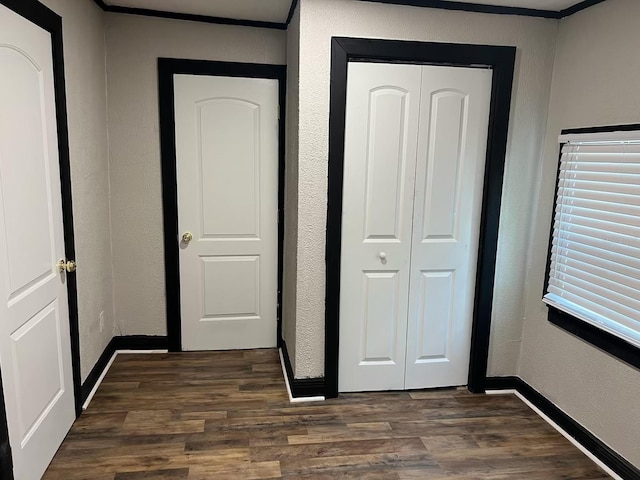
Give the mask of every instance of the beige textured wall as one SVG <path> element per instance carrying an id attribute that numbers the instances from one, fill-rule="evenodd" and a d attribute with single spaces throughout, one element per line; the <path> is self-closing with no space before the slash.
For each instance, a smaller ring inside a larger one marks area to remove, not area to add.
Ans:
<path id="1" fill-rule="evenodd" d="M 608 0 L 561 21 L 559 33 L 550 105 L 547 135 L 540 175 L 538 210 L 535 220 L 528 269 L 526 305 L 520 376 L 580 423 L 640 468 L 640 371 L 621 362 L 547 322 L 547 309 L 540 300 L 543 292 L 549 233 L 559 154 L 558 137 L 561 129 L 640 122 L 640 59 L 638 55 L 640 4 L 637 0 Z"/>
<path id="2" fill-rule="evenodd" d="M 324 359 L 325 236 L 327 183 L 330 41 L 332 36 L 343 36 L 500 45 L 513 45 L 518 47 L 507 157 L 497 265 L 489 374 L 494 375 L 517 374 L 524 307 L 523 296 L 533 199 L 545 127 L 558 21 L 524 17 L 473 13 L 371 3 L 354 0 L 301 0 L 300 78 L 298 240 L 297 293 L 296 378 L 315 377 L 323 374 Z"/>
<path id="3" fill-rule="evenodd" d="M 157 335 L 166 334 L 166 307 L 165 296 L 160 154 L 157 79 L 157 57 L 168 57 L 226 61 L 282 64 L 286 63 L 286 35 L 284 31 L 191 22 L 109 13 L 106 17 L 107 70 L 111 176 L 111 197 L 116 317 L 122 335 L 138 334 Z"/>
<path id="4" fill-rule="evenodd" d="M 295 370 L 296 324 L 297 266 L 298 204 L 298 149 L 299 93 L 298 88 L 299 78 L 300 8 L 298 4 L 287 30 L 287 108 L 286 129 L 285 214 L 284 260 L 283 303 L 283 337 L 287 345 L 289 357 Z"/>
<path id="5" fill-rule="evenodd" d="M 109 196 L 109 166 L 106 112 L 105 46 L 103 28 L 104 14 L 93 2 L 74 0 L 43 0 L 44 4 L 63 17 L 63 28 L 67 101 L 74 216 L 78 290 L 78 308 L 82 381 L 86 378 L 113 335 L 114 328 L 113 286 Z M 105 322 L 103 333 L 99 328 L 99 314 L 104 310 Z"/>

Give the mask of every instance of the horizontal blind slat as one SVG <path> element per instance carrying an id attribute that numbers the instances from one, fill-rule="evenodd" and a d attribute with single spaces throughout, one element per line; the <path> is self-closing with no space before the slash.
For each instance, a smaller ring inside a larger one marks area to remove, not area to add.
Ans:
<path id="1" fill-rule="evenodd" d="M 558 188 L 558 194 L 559 198 L 570 198 L 570 193 L 575 192 L 573 195 L 580 198 L 597 200 L 602 201 L 616 203 L 628 204 L 633 206 L 638 205 L 638 199 L 636 195 L 632 194 L 624 194 L 598 191 L 596 190 L 571 188 L 565 188 L 559 185 Z"/>
<path id="2" fill-rule="evenodd" d="M 602 262 L 606 262 L 615 270 L 629 276 L 634 276 L 637 278 L 640 267 L 640 258 L 621 254 L 600 248 L 589 245 L 588 240 L 578 236 L 571 239 L 558 238 L 554 238 L 552 249 L 561 249 L 575 253 L 577 255 L 583 255 L 598 259 Z"/>
<path id="3" fill-rule="evenodd" d="M 561 291 L 571 293 L 579 298 L 589 302 L 593 305 L 600 305 L 602 310 L 607 310 L 610 317 L 612 313 L 614 313 L 621 318 L 627 317 L 626 324 L 631 325 L 630 321 L 638 322 L 634 318 L 635 312 L 631 309 L 594 292 L 585 289 L 580 286 L 570 282 L 562 282 L 554 278 L 550 278 L 550 286 L 553 285 Z M 580 305 L 580 302 L 575 302 Z"/>
<path id="4" fill-rule="evenodd" d="M 584 243 L 606 249 L 615 253 L 632 257 L 637 257 L 638 248 L 636 245 L 640 243 L 640 239 L 631 239 L 630 237 L 612 234 L 603 237 L 601 231 L 578 225 L 572 225 L 571 230 L 567 230 L 563 225 L 561 229 L 556 225 L 554 228 L 554 237 L 570 240 L 578 239 Z"/>
<path id="5" fill-rule="evenodd" d="M 587 198 L 573 197 L 571 199 L 565 198 L 563 203 L 558 203 L 558 206 L 574 206 L 589 209 L 589 210 L 605 212 L 620 215 L 628 215 L 634 217 L 640 217 L 640 205 L 633 205 L 610 202 L 605 202 L 597 200 L 592 200 Z"/>
<path id="6" fill-rule="evenodd" d="M 640 227 L 625 225 L 618 223 L 604 221 L 573 214 L 558 213 L 555 220 L 559 225 L 560 229 L 565 225 L 569 228 L 573 226 L 579 226 L 588 227 L 595 230 L 599 230 L 604 237 L 614 234 L 629 237 L 629 242 L 632 242 L 640 237 Z"/>
<path id="7" fill-rule="evenodd" d="M 570 203 L 558 204 L 556 208 L 556 213 L 562 215 L 574 216 L 585 218 L 595 219 L 607 223 L 612 223 L 640 228 L 640 216 L 637 216 L 605 211 L 577 206 L 574 202 L 570 202 Z"/>
<path id="8" fill-rule="evenodd" d="M 640 278 L 638 278 L 636 269 L 622 265 L 618 265 L 604 259 L 561 247 L 556 245 L 552 249 L 552 260 L 560 264 L 566 264 L 599 276 L 615 284 L 619 283 L 635 290 L 632 296 L 637 296 L 640 294 Z"/>
<path id="9" fill-rule="evenodd" d="M 564 189 L 563 195 L 573 196 L 579 196 L 580 191 L 582 190 L 620 194 L 627 195 L 638 195 L 639 186 L 635 185 L 603 182 L 598 181 L 576 180 L 568 178 L 561 178 L 558 186 Z M 578 190 L 572 194 L 568 191 L 572 189 Z"/>
<path id="10" fill-rule="evenodd" d="M 635 186 L 640 192 L 640 187 L 638 175 L 640 174 L 640 170 L 627 173 L 605 172 L 598 172 L 584 171 L 577 169 L 575 164 L 570 164 L 566 170 L 565 168 L 565 180 L 585 181 L 609 184 L 613 187 L 617 185 L 628 185 Z"/>
<path id="11" fill-rule="evenodd" d="M 573 261 L 562 262 L 561 259 L 556 258 L 552 260 L 552 276 L 564 282 L 566 276 L 592 285 L 594 291 L 598 291 L 601 296 L 613 299 L 617 302 L 630 308 L 640 311 L 640 303 L 637 299 L 638 290 L 634 286 L 630 287 L 594 273 L 590 271 L 588 266 L 581 265 L 577 262 Z"/>
<path id="12" fill-rule="evenodd" d="M 629 174 L 636 174 L 640 169 L 640 161 L 637 163 L 607 162 L 605 158 L 604 160 L 599 162 L 598 161 L 582 162 L 574 158 L 571 162 L 563 162 L 562 168 L 568 171 L 574 171 L 594 173 L 606 173 Z"/>

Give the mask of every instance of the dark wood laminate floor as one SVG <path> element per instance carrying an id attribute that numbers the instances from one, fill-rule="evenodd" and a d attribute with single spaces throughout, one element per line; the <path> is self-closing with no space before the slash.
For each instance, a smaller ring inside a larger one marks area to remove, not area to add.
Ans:
<path id="1" fill-rule="evenodd" d="M 342 395 L 339 399 L 318 403 L 290 404 L 284 386 L 278 355 L 275 350 L 242 351 L 118 356 L 89 407 L 76 422 L 43 478 L 50 480 L 227 479 L 351 479 L 386 480 L 415 479 L 452 480 L 483 479 L 572 480 L 609 478 L 591 461 L 514 396 L 472 395 L 463 390 L 450 390 Z"/>

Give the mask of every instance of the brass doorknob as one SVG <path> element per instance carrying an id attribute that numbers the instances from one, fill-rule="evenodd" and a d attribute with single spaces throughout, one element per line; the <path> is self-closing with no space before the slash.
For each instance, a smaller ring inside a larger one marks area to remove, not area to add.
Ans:
<path id="1" fill-rule="evenodd" d="M 77 267 L 76 262 L 71 260 L 67 261 L 67 260 L 63 258 L 58 261 L 56 265 L 60 273 L 65 271 L 69 273 L 75 272 Z"/>
<path id="2" fill-rule="evenodd" d="M 192 241 L 193 237 L 192 233 L 190 232 L 185 232 L 182 236 L 182 240 L 184 243 L 188 243 Z"/>

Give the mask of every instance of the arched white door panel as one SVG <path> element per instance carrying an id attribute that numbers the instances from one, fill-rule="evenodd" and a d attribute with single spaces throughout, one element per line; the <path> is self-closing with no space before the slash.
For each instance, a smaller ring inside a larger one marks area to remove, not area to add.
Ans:
<path id="1" fill-rule="evenodd" d="M 16 479 L 35 480 L 41 477 L 75 419 L 66 277 L 58 270 L 57 261 L 65 256 L 53 72 L 51 35 L 47 32 L 0 4 L 0 142 L 0 324 L 0 359 L 9 433 Z"/>
<path id="2" fill-rule="evenodd" d="M 180 264 L 182 345 L 185 350 L 213 350 L 270 347 L 276 347 L 278 179 L 278 81 L 273 79 L 239 78 L 199 75 L 175 75 L 175 125 L 179 231 L 185 236 L 180 243 Z"/>

